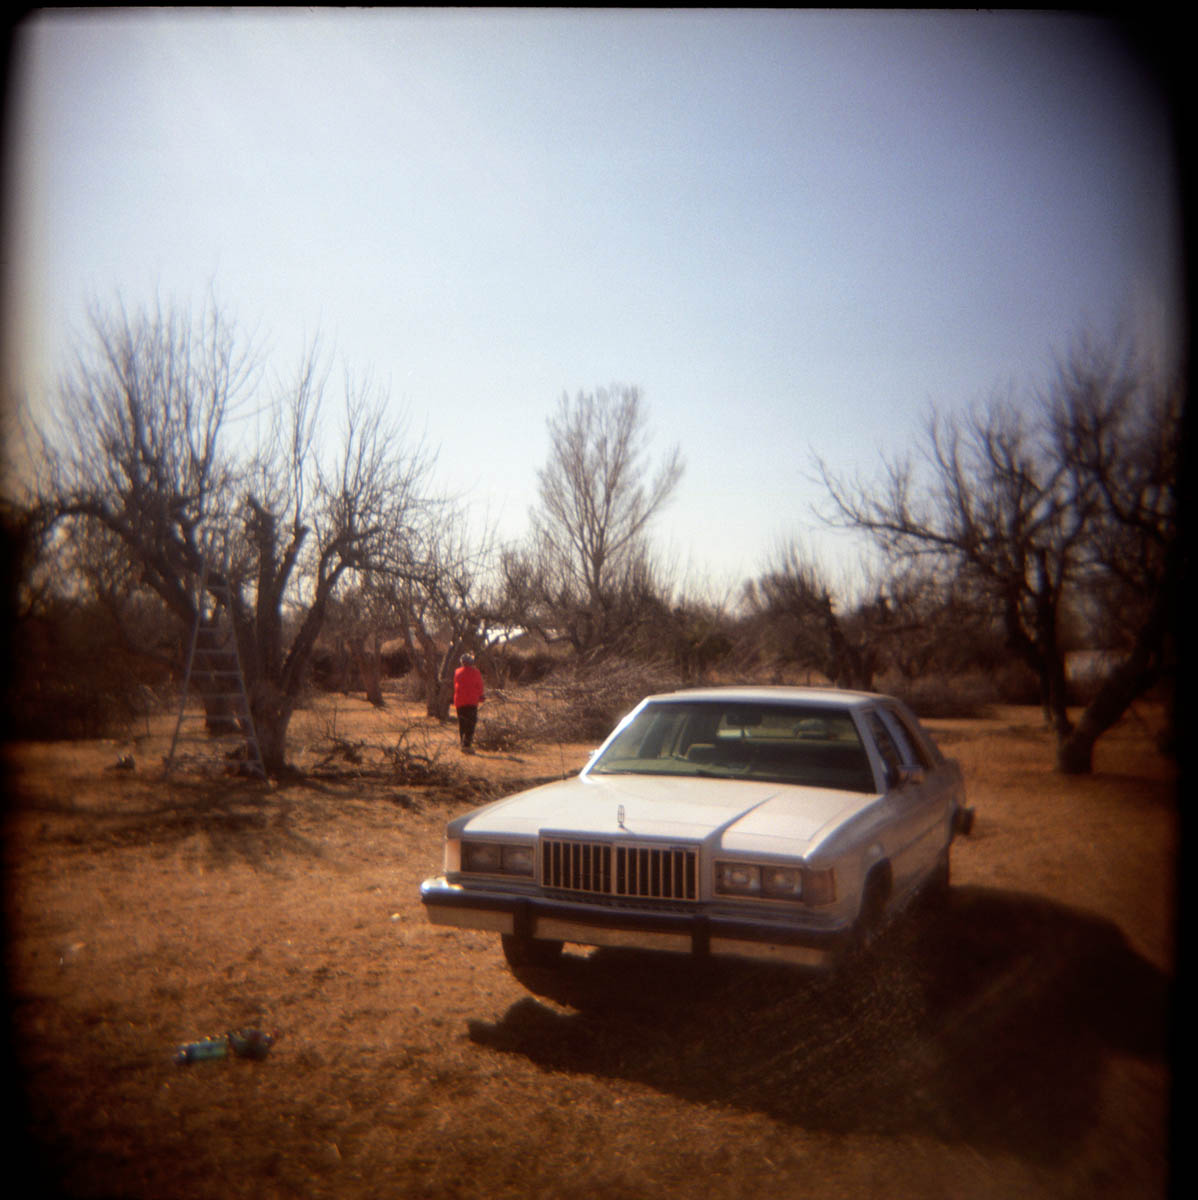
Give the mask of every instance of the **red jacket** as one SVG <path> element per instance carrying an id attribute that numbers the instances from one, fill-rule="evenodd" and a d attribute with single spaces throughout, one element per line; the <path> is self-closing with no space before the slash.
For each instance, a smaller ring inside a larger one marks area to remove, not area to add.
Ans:
<path id="1" fill-rule="evenodd" d="M 484 686 L 483 677 L 477 667 L 470 665 L 463 665 L 456 669 L 454 676 L 454 706 L 458 708 L 476 706 L 484 700 Z"/>

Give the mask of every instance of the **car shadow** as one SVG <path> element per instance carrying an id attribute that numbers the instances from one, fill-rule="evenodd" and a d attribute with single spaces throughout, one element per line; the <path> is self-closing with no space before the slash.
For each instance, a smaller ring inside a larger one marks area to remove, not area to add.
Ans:
<path id="1" fill-rule="evenodd" d="M 469 1036 L 478 1044 L 525 1057 L 544 1068 L 634 1081 L 700 1103 L 719 1103 L 765 1114 L 806 1128 L 833 1132 L 916 1133 L 1047 1163 L 1060 1161 L 1096 1121 L 1105 1063 L 1114 1051 L 1163 1062 L 1167 1054 L 1168 977 L 1133 951 L 1114 924 L 1036 896 L 964 886 L 940 910 L 893 927 L 869 957 L 827 977 L 755 964 L 704 963 L 669 956 L 598 950 L 585 957 L 567 954 L 560 968 L 519 971 L 528 989 L 564 1011 L 530 995 L 514 1004 L 497 1023 L 471 1022 Z"/>

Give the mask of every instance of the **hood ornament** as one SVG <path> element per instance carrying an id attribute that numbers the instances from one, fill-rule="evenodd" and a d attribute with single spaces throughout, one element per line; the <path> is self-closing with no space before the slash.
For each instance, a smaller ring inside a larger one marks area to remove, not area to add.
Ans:
<path id="1" fill-rule="evenodd" d="M 622 804 L 618 806 L 617 822 L 620 829 L 625 829 L 625 808 Z"/>

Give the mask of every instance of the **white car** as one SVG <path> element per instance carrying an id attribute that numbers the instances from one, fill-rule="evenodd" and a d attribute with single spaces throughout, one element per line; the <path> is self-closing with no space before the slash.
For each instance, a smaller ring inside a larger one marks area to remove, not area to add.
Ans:
<path id="1" fill-rule="evenodd" d="M 443 875 L 424 881 L 421 898 L 433 923 L 498 932 L 511 966 L 552 965 L 567 943 L 782 961 L 809 967 L 825 967 L 850 948 L 868 944 L 887 920 L 923 889 L 947 889 L 951 841 L 971 824 L 959 765 L 943 756 L 911 712 L 896 698 L 831 689 L 770 687 L 691 690 L 648 697 L 623 719 L 578 776 L 507 797 L 452 820 L 447 827 Z"/>

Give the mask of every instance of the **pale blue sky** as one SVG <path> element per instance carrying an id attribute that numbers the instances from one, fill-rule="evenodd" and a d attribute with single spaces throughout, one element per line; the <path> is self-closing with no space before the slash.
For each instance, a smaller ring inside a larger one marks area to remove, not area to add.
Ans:
<path id="1" fill-rule="evenodd" d="M 779 540 L 795 533 L 831 557 L 839 553 L 813 529 L 812 452 L 844 471 L 873 469 L 881 450 L 909 446 L 927 410 L 1037 385 L 1083 325 L 1105 330 L 1118 319 L 1166 346 L 1181 268 L 1177 181 L 1163 106 L 1106 26 L 1090 18 L 1036 14 L 476 10 L 45 12 L 17 29 L 9 111 L 8 347 L 28 389 L 42 388 L 94 300 L 137 306 L 162 295 L 199 308 L 211 289 L 238 323 L 268 336 L 281 372 L 317 332 L 340 365 L 373 377 L 438 452 L 441 477 L 511 538 L 522 535 L 547 447 L 545 420 L 561 395 L 621 381 L 642 387 L 660 449 L 679 442 L 689 468 L 657 539 L 677 568 L 718 585 L 756 574 Z"/>

